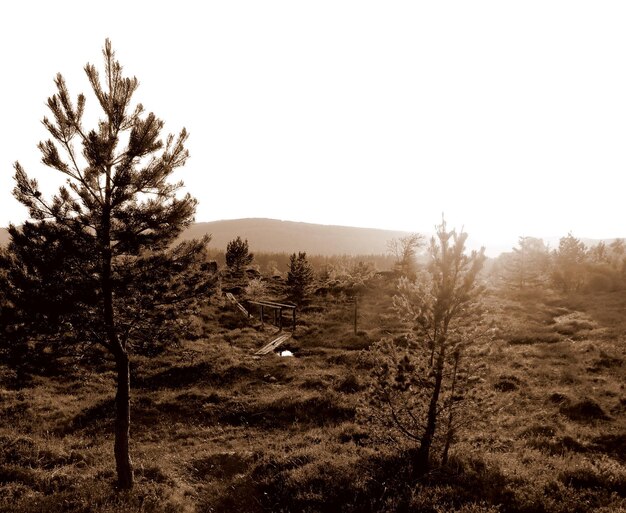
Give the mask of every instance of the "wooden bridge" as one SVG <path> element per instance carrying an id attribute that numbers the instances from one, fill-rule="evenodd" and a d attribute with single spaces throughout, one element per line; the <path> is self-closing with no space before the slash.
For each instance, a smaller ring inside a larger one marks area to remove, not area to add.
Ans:
<path id="1" fill-rule="evenodd" d="M 271 311 L 273 316 L 273 324 L 279 328 L 279 333 L 283 329 L 283 310 L 291 311 L 292 325 L 292 333 L 282 333 L 253 354 L 257 356 L 265 355 L 273 351 L 291 337 L 296 328 L 296 306 L 269 301 L 248 301 L 248 305 L 255 305 L 259 307 L 259 317 L 262 327 L 264 326 L 266 309 Z M 225 294 L 228 301 L 232 303 L 240 312 L 248 318 L 252 317 L 250 311 L 243 306 L 230 291 Z"/>
<path id="2" fill-rule="evenodd" d="M 249 305 L 255 305 L 259 306 L 259 316 L 262 328 L 264 326 L 265 316 L 265 311 L 266 309 L 271 311 L 273 315 L 273 324 L 279 328 L 282 332 L 283 324 L 283 310 L 290 310 L 292 314 L 292 332 L 295 332 L 296 326 L 296 306 L 268 301 L 249 301 Z"/>

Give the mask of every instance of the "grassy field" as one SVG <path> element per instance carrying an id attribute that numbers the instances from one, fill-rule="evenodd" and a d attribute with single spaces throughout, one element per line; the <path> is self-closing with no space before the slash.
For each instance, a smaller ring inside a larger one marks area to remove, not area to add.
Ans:
<path id="1" fill-rule="evenodd" d="M 493 396 L 490 411 L 477 412 L 454 446 L 449 464 L 416 480 L 411 477 L 409 447 L 382 443 L 359 414 L 367 396 L 368 368 L 363 363 L 363 351 L 383 336 L 396 336 L 404 331 L 391 310 L 392 286 L 381 283 L 360 298 L 357 334 L 353 333 L 353 307 L 346 298 L 317 299 L 301 313 L 294 337 L 285 345 L 296 357 L 253 356 L 254 351 L 271 339 L 276 328 L 249 321 L 221 298 L 213 298 L 200 320 L 198 337 L 153 358 L 134 357 L 131 444 L 138 482 L 132 492 L 116 493 L 112 443 L 114 376 L 111 364 L 102 361 L 93 368 L 69 364 L 50 376 L 36 377 L 23 389 L 0 386 L 0 511 L 5 512 L 322 512 L 422 511 L 427 512 L 626 512 L 626 294 L 619 292 L 565 297 L 545 292 L 518 294 L 490 292 L 484 302 L 493 326 L 480 385 Z M 9 369 L 2 369 L 3 383 L 8 383 Z"/>

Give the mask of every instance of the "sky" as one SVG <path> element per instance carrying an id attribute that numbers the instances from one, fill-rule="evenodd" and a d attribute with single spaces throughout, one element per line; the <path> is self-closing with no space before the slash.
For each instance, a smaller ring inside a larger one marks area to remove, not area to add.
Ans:
<path id="1" fill-rule="evenodd" d="M 13 163 L 17 160 L 51 192 L 60 182 L 57 173 L 40 164 L 37 142 L 48 137 L 40 122 L 47 113 L 46 99 L 55 92 L 53 79 L 57 72 L 64 74 L 71 94 L 86 93 L 88 114 L 98 112 L 82 67 L 88 62 L 102 66 L 101 48 L 109 37 L 125 72 L 141 81 L 134 99 L 165 121 L 165 132 L 189 131 L 190 161 L 177 175 L 199 201 L 196 221 L 257 217 L 432 233 L 443 212 L 451 226 L 462 227 L 479 243 L 513 245 L 519 236 L 556 237 L 571 233 L 582 238 L 626 237 L 626 4 L 622 1 L 377 1 L 283 1 L 173 2 L 113 1 L 94 3 L 62 0 L 39 2 L 25 0 L 0 4 L 0 42 L 3 68 L 0 84 L 0 226 L 24 222 L 28 213 L 12 198 Z"/>

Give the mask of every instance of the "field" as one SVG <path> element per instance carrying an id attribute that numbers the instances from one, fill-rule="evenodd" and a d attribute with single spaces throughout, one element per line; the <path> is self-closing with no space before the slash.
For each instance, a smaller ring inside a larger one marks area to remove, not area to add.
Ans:
<path id="1" fill-rule="evenodd" d="M 134 356 L 132 378 L 132 453 L 138 482 L 131 492 L 116 493 L 112 433 L 114 374 L 111 363 L 103 360 L 65 366 L 33 378 L 25 388 L 10 387 L 11 371 L 2 368 L 0 394 L 0 511 L 5 512 L 306 512 L 444 511 L 473 512 L 626 512 L 626 296 L 623 292 L 565 295 L 542 291 L 513 294 L 490 290 L 484 300 L 491 328 L 479 385 L 491 398 L 489 410 L 475 412 L 452 448 L 450 462 L 415 480 L 410 471 L 411 446 L 381 442 L 360 412 L 367 402 L 369 370 L 363 359 L 369 345 L 381 338 L 399 336 L 405 328 L 396 320 L 390 303 L 395 287 L 382 278 L 359 299 L 357 334 L 353 325 L 353 306 L 346 297 L 318 296 L 298 314 L 297 330 L 283 348 L 293 351 L 295 357 L 256 356 L 252 353 L 271 339 L 277 328 L 246 318 L 220 295 L 209 300 L 198 323 L 197 337 L 156 356 Z"/>

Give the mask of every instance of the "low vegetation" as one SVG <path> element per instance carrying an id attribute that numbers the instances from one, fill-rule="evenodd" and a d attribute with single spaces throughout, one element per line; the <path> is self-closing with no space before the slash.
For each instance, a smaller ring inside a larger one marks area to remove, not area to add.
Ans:
<path id="1" fill-rule="evenodd" d="M 366 357 L 371 344 L 385 337 L 400 338 L 407 328 L 394 312 L 392 299 L 398 289 L 384 276 L 374 274 L 360 291 L 357 334 L 353 331 L 354 304 L 340 291 L 311 296 L 300 312 L 296 333 L 285 345 L 296 357 L 254 357 L 252 353 L 271 338 L 275 328 L 246 318 L 219 295 L 207 301 L 199 318 L 202 328 L 195 338 L 169 347 L 156 357 L 139 355 L 130 370 L 133 384 L 131 444 L 136 471 L 135 488 L 123 493 L 115 490 L 115 463 L 111 460 L 115 370 L 110 362 L 98 360 L 99 372 L 89 372 L 85 362 L 69 359 L 62 367 L 43 376 L 32 375 L 28 383 L 16 388 L 12 369 L 2 366 L 0 439 L 0 511 L 23 512 L 150 511 L 154 512 L 289 511 L 559 512 L 618 511 L 626 507 L 626 350 L 624 344 L 626 300 L 622 291 L 569 295 L 542 289 L 520 293 L 492 286 L 485 292 L 483 314 L 489 340 L 481 356 L 482 367 L 471 378 L 490 401 L 471 416 L 472 422 L 458 428 L 445 466 L 438 463 L 422 476 L 414 473 L 415 447 L 384 436 L 367 421 L 371 369 Z M 285 279 L 261 277 L 275 300 L 289 294 Z"/>

